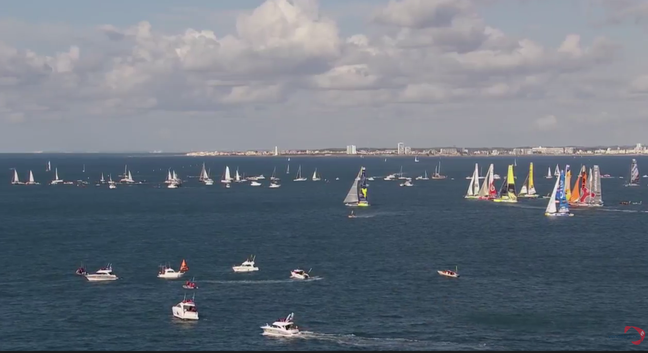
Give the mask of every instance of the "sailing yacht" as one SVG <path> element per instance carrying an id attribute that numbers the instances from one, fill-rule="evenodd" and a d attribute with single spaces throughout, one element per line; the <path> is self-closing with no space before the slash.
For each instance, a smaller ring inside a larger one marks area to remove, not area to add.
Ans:
<path id="1" fill-rule="evenodd" d="M 213 185 L 214 182 L 210 177 L 206 169 L 205 163 L 203 161 L 202 168 L 200 174 L 199 181 L 203 182 L 206 185 Z"/>
<path id="2" fill-rule="evenodd" d="M 178 177 L 174 169 L 171 172 L 171 177 L 170 182 L 166 188 L 175 189 L 179 187 L 182 186 L 182 179 Z"/>
<path id="3" fill-rule="evenodd" d="M 430 180 L 430 179 L 427 174 L 427 173 L 426 169 L 423 176 L 419 176 L 414 179 L 418 180 Z"/>
<path id="4" fill-rule="evenodd" d="M 239 173 L 239 169 L 237 166 L 235 173 L 234 182 L 239 183 L 245 182 L 248 180 L 246 179 L 241 177 L 241 175 Z M 252 180 L 256 180 L 256 178 L 255 178 Z"/>
<path id="5" fill-rule="evenodd" d="M 368 199 L 368 190 L 366 182 L 366 171 L 365 167 L 361 167 L 356 178 L 354 180 L 351 187 L 348 192 L 343 202 L 347 206 L 353 207 L 355 206 L 360 207 L 364 207 L 369 206 Z"/>
<path id="6" fill-rule="evenodd" d="M 496 202 L 515 203 L 518 202 L 515 187 L 515 179 L 513 165 L 508 165 L 508 171 L 507 176 L 502 184 L 500 191 L 499 197 L 492 201 Z"/>
<path id="7" fill-rule="evenodd" d="M 588 187 L 588 191 L 584 198 L 582 203 L 580 203 L 581 206 L 592 207 L 602 207 L 603 205 L 602 195 L 601 188 L 601 183 L 600 170 L 598 165 L 594 165 L 589 171 Z"/>
<path id="8" fill-rule="evenodd" d="M 435 180 L 446 179 L 446 176 L 441 174 L 440 169 L 441 171 L 441 165 L 440 160 L 437 167 L 435 167 L 435 171 L 433 175 L 432 174 L 432 179 Z"/>
<path id="9" fill-rule="evenodd" d="M 312 177 L 312 181 L 320 181 L 321 179 L 322 178 L 318 177 L 317 172 L 317 167 L 314 172 Z"/>
<path id="10" fill-rule="evenodd" d="M 552 168 L 548 167 L 548 171 L 546 176 L 544 177 L 547 179 L 552 179 L 553 177 L 552 172 L 551 174 L 551 169 Z"/>
<path id="11" fill-rule="evenodd" d="M 403 172 L 403 168 L 401 165 L 400 170 L 400 172 L 398 174 L 398 179 L 401 180 L 405 180 L 408 178 L 406 177 L 405 177 Z"/>
<path id="12" fill-rule="evenodd" d="M 639 182 L 640 180 L 638 167 L 636 159 L 632 159 L 631 165 L 630 168 L 630 176 L 629 180 L 627 184 L 624 185 L 627 187 L 632 187 L 639 186 Z"/>
<path id="13" fill-rule="evenodd" d="M 560 217 L 570 216 L 574 216 L 569 209 L 569 204 L 566 198 L 565 191 L 565 173 L 560 173 L 556 180 L 552 193 L 545 210 L 545 216 Z"/>
<path id="14" fill-rule="evenodd" d="M 270 180 L 273 181 L 277 181 L 281 179 L 277 177 L 276 176 L 276 167 L 274 167 L 273 170 Z"/>
<path id="15" fill-rule="evenodd" d="M 25 185 L 39 185 L 39 183 L 35 181 L 34 176 L 32 170 L 30 170 L 29 173 L 29 177 L 28 182 L 25 183 Z"/>
<path id="16" fill-rule="evenodd" d="M 307 180 L 307 178 L 302 177 L 301 168 L 301 164 L 298 169 L 298 171 L 295 179 L 293 180 L 296 182 L 308 181 Z"/>
<path id="17" fill-rule="evenodd" d="M 46 165 L 46 170 L 44 171 L 48 172 L 51 171 L 51 164 L 49 160 Z"/>
<path id="18" fill-rule="evenodd" d="M 13 185 L 23 185 L 24 183 L 19 180 L 19 178 L 17 170 L 14 167 L 14 174 L 11 183 Z"/>
<path id="19" fill-rule="evenodd" d="M 475 163 L 475 168 L 471 179 L 465 196 L 464 197 L 464 198 L 471 199 L 478 199 L 479 197 L 480 186 L 479 183 L 479 174 L 478 163 Z"/>
<path id="20" fill-rule="evenodd" d="M 286 174 L 289 174 L 290 172 L 290 166 L 291 165 L 287 164 Z"/>
<path id="21" fill-rule="evenodd" d="M 221 183 L 227 184 L 231 183 L 232 179 L 230 173 L 230 171 L 229 166 L 226 166 L 225 171 L 223 177 L 221 181 Z"/>
<path id="22" fill-rule="evenodd" d="M 559 177 L 561 172 L 560 173 L 559 165 L 557 164 L 554 171 L 554 176 Z"/>
<path id="23" fill-rule="evenodd" d="M 104 173 L 102 171 L 100 182 L 101 184 L 105 184 L 106 182 L 104 177 Z"/>
<path id="24" fill-rule="evenodd" d="M 417 163 L 419 162 L 418 156 L 415 156 L 414 162 Z"/>
<path id="25" fill-rule="evenodd" d="M 130 184 L 135 182 L 132 177 L 130 170 L 129 171 L 126 164 L 125 166 L 125 170 L 124 174 L 119 182 L 122 183 L 126 183 Z"/>
<path id="26" fill-rule="evenodd" d="M 484 181 L 481 186 L 477 197 L 481 200 L 492 200 L 497 198 L 497 191 L 494 184 L 494 165 L 491 163 L 487 172 L 486 176 L 484 177 Z"/>
<path id="27" fill-rule="evenodd" d="M 65 182 L 64 181 L 60 179 L 58 173 L 57 168 L 55 168 L 55 175 L 54 179 L 50 182 L 51 185 L 55 185 L 61 183 Z"/>
<path id="28" fill-rule="evenodd" d="M 518 196 L 524 198 L 536 198 L 539 196 L 536 192 L 534 185 L 533 170 L 533 162 L 530 162 L 529 168 L 529 172 L 521 188 L 520 192 Z"/>
<path id="29" fill-rule="evenodd" d="M 109 189 L 116 189 L 116 184 L 112 179 L 111 174 L 109 174 L 109 179 L 108 183 L 109 185 Z"/>

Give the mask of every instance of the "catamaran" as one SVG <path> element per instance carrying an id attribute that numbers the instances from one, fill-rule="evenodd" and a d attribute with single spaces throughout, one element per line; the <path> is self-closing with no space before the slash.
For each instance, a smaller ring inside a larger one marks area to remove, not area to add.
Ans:
<path id="1" fill-rule="evenodd" d="M 550 198 L 547 205 L 545 212 L 545 216 L 552 216 L 556 217 L 573 216 L 569 209 L 569 204 L 567 201 L 565 193 L 565 176 L 562 172 L 557 179 L 555 184 Z"/>
<path id="2" fill-rule="evenodd" d="M 17 170 L 14 167 L 14 174 L 12 179 L 11 184 L 16 185 L 20 185 L 25 184 L 19 180 L 19 178 Z"/>
<path id="3" fill-rule="evenodd" d="M 514 203 L 518 202 L 516 193 L 515 184 L 515 178 L 514 174 L 513 165 L 508 165 L 508 171 L 507 176 L 502 184 L 500 191 L 499 197 L 492 200 L 495 202 Z"/>
<path id="4" fill-rule="evenodd" d="M 494 184 L 494 165 L 490 164 L 489 168 L 483 182 L 478 194 L 478 198 L 481 200 L 491 200 L 497 198 L 497 191 Z"/>
<path id="5" fill-rule="evenodd" d="M 479 183 L 479 174 L 478 163 L 475 163 L 475 168 L 471 179 L 466 193 L 465 198 L 470 199 L 478 199 L 479 197 L 480 186 Z"/>
<path id="6" fill-rule="evenodd" d="M 300 164 L 298 170 L 295 180 L 294 178 L 294 181 L 297 182 L 307 181 L 307 178 L 302 177 L 301 169 L 302 170 L 301 165 Z"/>
<path id="7" fill-rule="evenodd" d="M 519 197 L 526 198 L 536 198 L 539 196 L 536 192 L 534 185 L 533 172 L 533 162 L 531 162 L 530 161 L 529 172 L 521 188 L 519 195 Z"/>
<path id="8" fill-rule="evenodd" d="M 639 186 L 639 182 L 640 180 L 638 167 L 636 159 L 632 159 L 631 165 L 630 168 L 630 177 L 629 182 L 624 186 L 629 187 Z"/>
<path id="9" fill-rule="evenodd" d="M 312 181 L 320 181 L 321 179 L 322 178 L 318 177 L 317 172 L 317 167 L 314 172 L 312 177 Z"/>
<path id="10" fill-rule="evenodd" d="M 590 168 L 588 183 L 588 191 L 580 205 L 588 207 L 602 207 L 603 205 L 602 195 L 601 188 L 601 183 L 600 170 L 598 165 L 594 165 L 593 168 Z"/>
<path id="11" fill-rule="evenodd" d="M 226 166 L 223 178 L 222 177 L 221 183 L 227 184 L 231 183 L 232 179 L 230 173 L 230 171 L 229 166 Z"/>
<path id="12" fill-rule="evenodd" d="M 368 190 L 366 182 L 366 171 L 365 167 L 361 167 L 359 172 L 356 178 L 353 182 L 351 187 L 348 192 L 343 202 L 346 206 L 355 207 L 364 207 L 369 206 L 368 199 Z"/>
<path id="13" fill-rule="evenodd" d="M 34 176 L 32 170 L 30 170 L 29 173 L 29 177 L 28 182 L 24 183 L 27 185 L 38 185 L 39 183 L 35 181 Z"/>
<path id="14" fill-rule="evenodd" d="M 549 167 L 548 166 L 548 171 L 546 176 L 544 177 L 547 179 L 552 179 L 553 177 L 551 172 L 551 168 Z"/>

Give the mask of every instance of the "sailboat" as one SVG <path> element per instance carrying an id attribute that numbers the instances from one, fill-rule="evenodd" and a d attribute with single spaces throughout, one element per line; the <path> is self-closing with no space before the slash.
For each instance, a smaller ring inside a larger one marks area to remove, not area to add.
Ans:
<path id="1" fill-rule="evenodd" d="M 427 174 L 427 173 L 426 169 L 423 176 L 419 176 L 414 179 L 418 180 L 428 180 L 430 179 Z"/>
<path id="2" fill-rule="evenodd" d="M 533 162 L 530 162 L 529 168 L 529 172 L 521 188 L 519 195 L 519 197 L 528 198 L 536 198 L 539 196 L 536 192 L 534 185 L 533 170 Z"/>
<path id="3" fill-rule="evenodd" d="M 221 181 L 221 183 L 227 184 L 231 183 L 232 178 L 231 178 L 229 166 L 226 166 L 225 171 L 223 177 L 223 178 Z"/>
<path id="4" fill-rule="evenodd" d="M 120 183 L 134 183 L 130 169 L 129 171 L 126 164 L 125 166 L 125 170 L 121 180 L 120 179 Z"/>
<path id="5" fill-rule="evenodd" d="M 101 176 L 100 183 L 103 184 L 107 183 L 106 182 L 104 177 L 104 173 L 102 171 Z"/>
<path id="6" fill-rule="evenodd" d="M 240 177 L 242 176 L 239 173 L 239 169 L 237 166 L 235 173 L 234 182 L 239 183 L 241 183 L 247 181 L 246 179 Z"/>
<path id="7" fill-rule="evenodd" d="M 490 164 L 489 168 L 483 182 L 478 194 L 478 198 L 481 200 L 494 200 L 497 196 L 497 191 L 494 184 L 494 165 Z"/>
<path id="8" fill-rule="evenodd" d="M 299 165 L 298 171 L 295 179 L 293 180 L 296 182 L 308 181 L 307 180 L 307 178 L 302 177 L 301 169 L 301 165 Z"/>
<path id="9" fill-rule="evenodd" d="M 312 181 L 320 181 L 321 179 L 322 178 L 318 177 L 317 172 L 317 167 L 314 172 L 312 177 Z"/>
<path id="10" fill-rule="evenodd" d="M 640 179 L 638 167 L 636 159 L 632 159 L 631 165 L 630 168 L 630 175 L 629 182 L 624 186 L 629 187 L 639 186 L 639 179 Z"/>
<path id="11" fill-rule="evenodd" d="M 287 164 L 286 174 L 289 174 L 290 172 L 290 166 L 291 165 Z"/>
<path id="12" fill-rule="evenodd" d="M 594 165 L 592 169 L 591 167 L 589 173 L 590 176 L 588 180 L 588 192 L 585 196 L 583 201 L 581 204 L 582 206 L 591 207 L 602 207 L 603 205 L 601 189 L 601 183 L 600 170 L 598 165 Z"/>
<path id="13" fill-rule="evenodd" d="M 12 179 L 11 184 L 16 185 L 20 185 L 25 184 L 19 180 L 19 178 L 17 170 L 14 167 L 14 174 Z"/>
<path id="14" fill-rule="evenodd" d="M 52 171 L 51 170 L 51 164 L 49 160 L 46 165 L 46 172 Z"/>
<path id="15" fill-rule="evenodd" d="M 58 172 L 56 167 L 55 170 L 55 176 L 53 180 L 52 180 L 50 184 L 53 185 L 54 185 L 65 182 L 63 180 L 59 179 L 59 177 Z"/>
<path id="16" fill-rule="evenodd" d="M 417 163 L 419 162 L 418 156 L 415 156 L 414 162 Z"/>
<path id="17" fill-rule="evenodd" d="M 562 172 L 557 178 L 552 193 L 545 210 L 545 216 L 561 217 L 568 216 L 574 216 L 569 209 L 569 204 L 567 201 L 565 193 L 565 176 Z"/>
<path id="18" fill-rule="evenodd" d="M 499 197 L 492 201 L 496 202 L 515 203 L 518 202 L 516 194 L 515 185 L 515 179 L 513 165 L 508 165 L 508 171 L 507 176 L 504 181 L 501 188 Z"/>
<path id="19" fill-rule="evenodd" d="M 471 179 L 466 193 L 465 198 L 470 199 L 478 199 L 479 197 L 479 192 L 480 188 L 479 181 L 479 174 L 478 163 L 475 163 L 475 168 Z"/>
<path id="20" fill-rule="evenodd" d="M 398 174 L 398 179 L 401 180 L 405 180 L 408 178 L 406 177 L 405 177 L 403 172 L 403 168 L 401 165 L 400 170 L 400 172 Z"/>
<path id="21" fill-rule="evenodd" d="M 214 182 L 210 177 L 206 169 L 205 163 L 203 161 L 202 167 L 199 178 L 199 181 L 203 182 L 206 185 L 213 185 Z"/>
<path id="22" fill-rule="evenodd" d="M 366 182 L 366 171 L 365 167 L 361 167 L 348 192 L 343 202 L 346 206 L 355 207 L 365 207 L 369 206 L 368 199 L 368 190 Z"/>
<path id="23" fill-rule="evenodd" d="M 86 171 L 85 164 L 83 164 L 82 172 L 85 173 Z"/>
<path id="24" fill-rule="evenodd" d="M 561 172 L 560 173 L 559 165 L 557 164 L 554 171 L 554 176 L 559 177 Z"/>
<path id="25" fill-rule="evenodd" d="M 27 185 L 37 185 L 40 184 L 36 182 L 34 178 L 34 176 L 32 170 L 30 170 L 29 173 L 29 177 L 28 182 L 24 183 Z"/>
<path id="26" fill-rule="evenodd" d="M 442 175 L 440 171 L 441 169 L 441 165 L 440 160 L 437 167 L 435 167 L 435 171 L 432 177 L 433 180 L 446 179 L 446 176 Z"/>
<path id="27" fill-rule="evenodd" d="M 276 176 L 276 167 L 274 167 L 273 170 L 270 180 L 273 181 L 277 181 L 281 179 L 277 177 Z"/>
<path id="28" fill-rule="evenodd" d="M 111 174 L 109 174 L 109 178 L 108 182 L 109 186 L 109 189 L 116 189 L 116 187 L 115 183 L 112 179 Z"/>
<path id="29" fill-rule="evenodd" d="M 548 171 L 546 176 L 544 177 L 547 179 L 552 179 L 553 177 L 551 172 L 551 168 L 549 167 L 548 166 Z"/>
<path id="30" fill-rule="evenodd" d="M 587 176 L 585 170 L 585 166 L 581 166 L 581 170 L 577 177 L 573 187 L 571 188 L 570 192 L 570 196 L 568 200 L 569 205 L 573 206 L 577 206 L 580 202 L 581 196 L 581 187 L 584 177 L 586 181 Z"/>

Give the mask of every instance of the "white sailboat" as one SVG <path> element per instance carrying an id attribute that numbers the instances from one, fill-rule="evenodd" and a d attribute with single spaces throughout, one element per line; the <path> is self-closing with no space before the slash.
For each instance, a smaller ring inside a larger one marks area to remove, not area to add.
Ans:
<path id="1" fill-rule="evenodd" d="M 35 181 L 34 176 L 32 170 L 30 170 L 29 173 L 29 178 L 28 182 L 24 183 L 27 185 L 38 185 L 39 183 Z"/>
<path id="2" fill-rule="evenodd" d="M 405 177 L 403 172 L 403 168 L 401 165 L 400 170 L 400 172 L 398 174 L 398 179 L 401 180 L 405 180 L 408 178 L 406 177 Z"/>
<path id="3" fill-rule="evenodd" d="M 415 156 L 414 162 L 417 163 L 419 162 L 418 156 Z"/>
<path id="4" fill-rule="evenodd" d="M 361 167 L 348 192 L 343 202 L 346 206 L 357 207 L 364 207 L 369 206 L 367 197 L 368 195 L 368 191 L 366 181 L 366 171 L 365 167 Z"/>
<path id="5" fill-rule="evenodd" d="M 423 176 L 419 176 L 414 179 L 418 180 L 428 180 L 430 179 L 427 174 L 427 173 L 426 169 Z"/>
<path id="6" fill-rule="evenodd" d="M 557 178 L 552 193 L 545 210 L 545 216 L 560 217 L 573 216 L 569 209 L 569 204 L 566 199 L 565 186 L 565 175 L 561 173 Z"/>
<path id="7" fill-rule="evenodd" d="M 100 183 L 103 184 L 107 183 L 106 182 L 104 177 L 104 173 L 102 171 L 101 176 Z"/>
<path id="8" fill-rule="evenodd" d="M 298 169 L 298 171 L 295 179 L 293 180 L 296 182 L 300 182 L 305 181 L 308 179 L 303 177 L 302 178 L 301 168 L 301 164 Z"/>
<path id="9" fill-rule="evenodd" d="M 479 192 L 480 188 L 479 181 L 479 174 L 478 163 L 475 163 L 475 168 L 466 193 L 465 198 L 470 199 L 475 199 L 479 198 Z"/>
<path id="10" fill-rule="evenodd" d="M 171 169 L 169 168 L 167 173 L 167 177 L 164 183 L 167 184 L 171 184 L 173 182 L 173 178 Z"/>
<path id="11" fill-rule="evenodd" d="M 640 179 L 639 176 L 639 172 L 637 163 L 636 159 L 632 159 L 630 169 L 630 175 L 629 182 L 624 186 L 628 187 L 632 187 L 639 186 Z"/>
<path id="12" fill-rule="evenodd" d="M 49 160 L 46 165 L 46 172 L 52 171 L 51 170 L 51 164 Z"/>
<path id="13" fill-rule="evenodd" d="M 12 179 L 11 184 L 16 185 L 20 185 L 25 184 L 19 180 L 19 178 L 17 170 L 14 167 L 14 174 Z"/>
<path id="14" fill-rule="evenodd" d="M 64 181 L 60 179 L 58 173 L 57 168 L 55 168 L 55 176 L 53 180 L 52 180 L 50 184 L 53 185 L 60 184 L 58 183 L 63 183 Z"/>
<path id="15" fill-rule="evenodd" d="M 240 177 L 242 176 L 239 173 L 239 168 L 237 167 L 235 171 L 235 173 L 234 182 L 239 183 L 241 183 L 247 181 L 246 179 Z"/>
<path id="16" fill-rule="evenodd" d="M 312 177 L 312 181 L 320 181 L 321 179 L 322 178 L 318 177 L 317 172 L 317 167 L 314 172 Z"/>
<path id="17" fill-rule="evenodd" d="M 223 177 L 221 181 L 221 183 L 227 184 L 231 183 L 232 179 L 230 173 L 230 171 L 229 166 L 226 166 L 225 171 Z"/>
<path id="18" fill-rule="evenodd" d="M 560 176 L 560 172 L 559 165 L 557 164 L 554 171 L 554 176 L 558 177 Z"/>
<path id="19" fill-rule="evenodd" d="M 478 193 L 478 198 L 481 200 L 486 200 L 493 199 L 497 197 L 497 191 L 494 185 L 494 164 L 491 163 L 488 170 L 483 182 Z"/>
<path id="20" fill-rule="evenodd" d="M 290 166 L 291 165 L 287 164 L 286 174 L 289 174 L 290 172 Z"/>
<path id="21" fill-rule="evenodd" d="M 109 174 L 109 179 L 108 181 L 109 189 L 116 189 L 116 185 L 115 181 L 112 180 L 111 174 Z"/>
<path id="22" fill-rule="evenodd" d="M 132 177 L 130 170 L 129 171 L 126 164 L 125 167 L 125 171 L 123 176 L 121 180 L 120 179 L 120 183 L 126 183 L 130 184 L 135 182 Z"/>
<path id="23" fill-rule="evenodd" d="M 276 181 L 280 180 L 280 178 L 276 177 L 276 167 L 274 167 L 273 170 L 272 174 L 270 178 L 271 181 Z"/>
<path id="24" fill-rule="evenodd" d="M 602 195 L 601 188 L 601 181 L 600 170 L 598 165 L 594 165 L 593 168 L 590 168 L 589 177 L 587 181 L 588 185 L 588 193 L 585 197 L 583 203 L 580 203 L 579 206 L 594 207 L 602 207 L 603 205 Z"/>
<path id="25" fill-rule="evenodd" d="M 549 167 L 548 166 L 548 171 L 546 176 L 544 177 L 547 179 L 552 179 L 553 177 L 551 172 L 551 168 Z"/>
<path id="26" fill-rule="evenodd" d="M 446 176 L 441 174 L 440 169 L 441 171 L 441 165 L 440 160 L 437 167 L 435 167 L 435 171 L 432 177 L 433 181 L 434 180 L 446 179 Z"/>

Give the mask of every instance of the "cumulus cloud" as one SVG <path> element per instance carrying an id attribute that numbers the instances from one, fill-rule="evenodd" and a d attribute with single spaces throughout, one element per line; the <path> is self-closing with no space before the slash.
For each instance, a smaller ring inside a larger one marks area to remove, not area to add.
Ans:
<path id="1" fill-rule="evenodd" d="M 315 0 L 267 0 L 257 8 L 240 15 L 230 34 L 218 35 L 210 29 L 189 29 L 177 34 L 162 33 L 145 20 L 126 28 L 105 24 L 95 29 L 106 37 L 87 48 L 82 44 L 60 49 L 55 55 L 46 55 L 0 43 L 0 110 L 8 121 L 17 122 L 43 117 L 100 116 L 138 115 L 147 112 L 206 112 L 237 109 L 247 104 L 298 106 L 306 110 L 406 104 L 440 105 L 454 103 L 470 103 L 517 99 L 532 100 L 557 94 L 553 85 L 563 76 L 591 72 L 615 61 L 619 47 L 605 37 L 586 42 L 577 34 L 566 33 L 563 42 L 555 48 L 547 46 L 528 38 L 521 38 L 486 23 L 471 0 L 394 0 L 372 12 L 371 19 L 377 30 L 343 37 L 334 18 L 323 17 Z M 549 116 L 535 121 L 540 129 L 555 125 L 555 117 Z M 644 89 L 645 84 L 635 83 L 635 89 Z"/>

